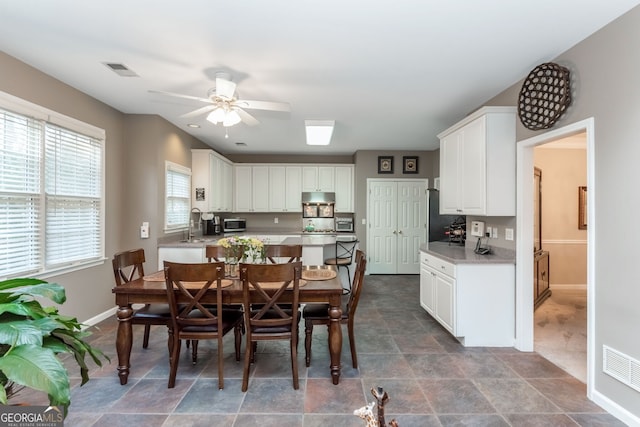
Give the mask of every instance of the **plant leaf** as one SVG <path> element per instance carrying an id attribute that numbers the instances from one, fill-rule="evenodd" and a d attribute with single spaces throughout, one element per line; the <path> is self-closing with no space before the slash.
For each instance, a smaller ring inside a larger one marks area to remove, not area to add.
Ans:
<path id="1" fill-rule="evenodd" d="M 62 305 L 66 300 L 65 288 L 56 283 L 49 283 L 35 279 L 14 279 L 14 281 L 21 281 L 19 280 L 30 281 L 25 285 L 19 286 L 3 287 L 5 282 L 0 282 L 0 290 L 11 289 L 11 291 L 7 292 L 13 295 L 20 295 L 37 296 L 45 298 Z M 10 283 L 13 280 L 9 280 Z"/>
<path id="2" fill-rule="evenodd" d="M 4 313 L 12 313 L 18 315 L 27 317 L 36 318 L 44 317 L 47 315 L 46 313 L 38 301 L 22 301 L 18 299 L 11 302 L 0 304 L 0 315 Z"/>
<path id="3" fill-rule="evenodd" d="M 7 289 L 19 288 L 20 287 L 31 286 L 44 283 L 48 283 L 46 281 L 38 279 L 30 278 L 16 278 L 12 279 L 8 279 L 0 282 L 0 291 L 3 291 Z"/>
<path id="4" fill-rule="evenodd" d="M 0 323 L 0 343 L 12 346 L 19 346 L 27 344 L 41 346 L 43 341 L 43 335 L 41 330 L 37 323 L 28 319 L 23 319 L 21 320 L 9 321 Z"/>
<path id="5" fill-rule="evenodd" d="M 67 371 L 52 350 L 34 345 L 22 345 L 14 348 L 11 352 L 0 357 L 0 369 L 9 380 L 33 389 L 40 390 L 47 393 L 52 404 L 59 404 L 68 406 L 70 402 L 70 386 Z"/>

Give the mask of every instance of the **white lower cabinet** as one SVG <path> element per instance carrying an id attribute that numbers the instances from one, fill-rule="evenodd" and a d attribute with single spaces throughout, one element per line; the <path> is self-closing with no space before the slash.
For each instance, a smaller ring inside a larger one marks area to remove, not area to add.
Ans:
<path id="1" fill-rule="evenodd" d="M 509 347 L 515 344 L 515 265 L 507 263 L 494 264 L 490 263 L 463 263 L 453 264 L 431 254 L 421 252 L 420 287 L 420 304 L 426 311 L 465 346 L 480 346 Z"/>
<path id="2" fill-rule="evenodd" d="M 158 270 L 164 270 L 164 261 L 183 263 L 200 263 L 205 262 L 205 251 L 204 247 L 158 247 Z"/>

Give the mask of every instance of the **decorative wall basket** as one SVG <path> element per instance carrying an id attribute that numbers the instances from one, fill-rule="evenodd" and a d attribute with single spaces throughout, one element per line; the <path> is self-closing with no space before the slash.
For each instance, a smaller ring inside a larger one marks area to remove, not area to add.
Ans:
<path id="1" fill-rule="evenodd" d="M 569 70 L 555 63 L 544 63 L 534 68 L 525 80 L 519 95 L 518 114 L 523 125 L 527 128 L 533 130 L 548 129 L 559 119 L 571 102 Z"/>

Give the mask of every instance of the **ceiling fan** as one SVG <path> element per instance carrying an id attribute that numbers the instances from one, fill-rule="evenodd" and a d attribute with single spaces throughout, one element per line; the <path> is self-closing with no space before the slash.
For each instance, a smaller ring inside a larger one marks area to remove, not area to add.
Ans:
<path id="1" fill-rule="evenodd" d="M 151 90 L 148 92 L 164 95 L 181 98 L 194 100 L 205 103 L 206 105 L 181 116 L 183 118 L 192 118 L 207 114 L 206 119 L 215 124 L 221 124 L 226 127 L 232 126 L 242 122 L 251 126 L 257 125 L 260 122 L 250 114 L 245 111 L 245 109 L 267 110 L 271 111 L 290 112 L 290 107 L 289 103 L 239 99 L 236 89 L 236 83 L 232 82 L 229 73 L 220 72 L 216 74 L 216 80 L 215 87 L 209 90 L 206 98 L 184 95 L 175 93 Z"/>

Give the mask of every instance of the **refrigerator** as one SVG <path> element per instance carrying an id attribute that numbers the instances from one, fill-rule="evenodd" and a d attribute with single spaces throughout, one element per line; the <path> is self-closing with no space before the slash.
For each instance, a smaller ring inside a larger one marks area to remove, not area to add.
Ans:
<path id="1" fill-rule="evenodd" d="M 448 230 L 448 226 L 455 222 L 458 223 L 466 223 L 466 217 L 459 215 L 441 215 L 439 212 L 439 190 L 433 188 L 427 189 L 428 234 L 427 238 L 429 242 L 436 241 L 449 241 Z"/>

